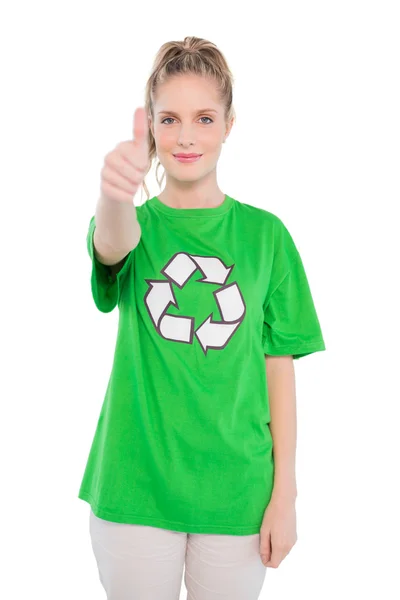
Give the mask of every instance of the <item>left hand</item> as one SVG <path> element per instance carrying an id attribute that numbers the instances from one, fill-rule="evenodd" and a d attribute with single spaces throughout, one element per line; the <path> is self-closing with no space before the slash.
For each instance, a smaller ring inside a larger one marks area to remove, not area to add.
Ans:
<path id="1" fill-rule="evenodd" d="M 297 541 L 295 499 L 272 497 L 265 511 L 260 532 L 260 553 L 261 559 L 265 567 L 277 568 L 281 562 L 287 555 Z"/>

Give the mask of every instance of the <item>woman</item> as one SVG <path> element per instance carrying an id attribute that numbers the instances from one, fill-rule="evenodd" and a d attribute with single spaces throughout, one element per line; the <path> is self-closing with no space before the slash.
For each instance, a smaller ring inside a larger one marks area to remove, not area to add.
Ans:
<path id="1" fill-rule="evenodd" d="M 162 45 L 146 88 L 145 109 L 135 110 L 134 139 L 123 142 L 105 157 L 99 202 L 90 223 L 87 241 L 92 264 L 91 288 L 96 307 L 104 313 L 119 307 L 119 325 L 113 366 L 79 494 L 90 506 L 90 534 L 101 580 L 109 600 L 148 599 L 178 600 L 184 566 L 188 600 L 257 600 L 269 565 L 276 568 L 296 541 L 294 453 L 295 416 L 293 360 L 326 349 L 300 255 L 288 230 L 278 216 L 224 194 L 217 185 L 216 168 L 220 152 L 233 126 L 232 77 L 225 59 L 213 43 L 192 36 Z M 160 195 L 150 198 L 144 180 L 156 155 L 165 169 L 166 185 Z M 131 200 L 143 183 L 148 199 L 136 208 Z"/>

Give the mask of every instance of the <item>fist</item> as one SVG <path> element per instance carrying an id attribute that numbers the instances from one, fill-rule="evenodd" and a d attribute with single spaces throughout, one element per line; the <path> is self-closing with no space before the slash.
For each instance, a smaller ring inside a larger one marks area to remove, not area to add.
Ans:
<path id="1" fill-rule="evenodd" d="M 134 113 L 133 140 L 124 141 L 118 144 L 115 149 L 105 156 L 104 163 L 101 173 L 101 194 L 106 197 L 114 201 L 121 202 L 132 202 L 135 195 L 142 183 L 149 165 L 149 153 L 148 134 L 149 130 L 146 110 L 142 107 L 138 107 Z"/>

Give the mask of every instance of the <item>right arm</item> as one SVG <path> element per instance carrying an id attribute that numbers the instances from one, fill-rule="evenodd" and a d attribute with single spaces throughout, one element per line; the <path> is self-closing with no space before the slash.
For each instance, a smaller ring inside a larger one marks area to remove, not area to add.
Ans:
<path id="1" fill-rule="evenodd" d="M 135 111 L 134 120 L 134 139 L 119 144 L 113 151 L 106 155 L 104 164 L 101 174 L 101 193 L 96 207 L 95 218 L 95 226 L 93 241 L 95 257 L 103 264 L 111 267 L 111 271 L 115 273 L 121 269 L 128 255 L 138 245 L 141 235 L 141 228 L 137 218 L 136 209 L 133 199 L 142 182 L 148 166 L 148 122 L 144 108 L 139 108 Z"/>
<path id="2" fill-rule="evenodd" d="M 101 194 L 98 201 L 96 209 L 95 218 L 96 226 L 93 239 L 96 257 L 102 263 L 110 266 L 123 267 L 124 260 L 131 250 L 135 248 L 140 241 L 141 231 L 140 225 L 137 219 L 136 208 L 133 202 L 117 202 Z"/>

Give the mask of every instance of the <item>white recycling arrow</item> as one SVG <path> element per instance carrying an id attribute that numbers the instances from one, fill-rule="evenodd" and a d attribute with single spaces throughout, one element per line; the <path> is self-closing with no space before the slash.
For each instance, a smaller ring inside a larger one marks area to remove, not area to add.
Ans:
<path id="1" fill-rule="evenodd" d="M 221 349 L 226 346 L 227 343 L 234 332 L 240 324 L 239 322 L 233 324 L 221 322 L 211 322 L 211 314 L 202 325 L 196 330 L 195 334 L 199 341 L 204 351 L 207 352 L 208 348 L 216 348 Z"/>
<path id="2" fill-rule="evenodd" d="M 204 276 L 200 281 L 208 283 L 214 283 L 223 285 L 227 279 L 234 265 L 230 267 L 225 267 L 224 263 L 217 257 L 200 256 L 192 255 L 182 252 L 173 256 L 165 268 L 161 272 L 180 287 L 183 287 L 197 269 L 201 270 Z"/>
<path id="3" fill-rule="evenodd" d="M 149 280 L 148 282 L 151 287 L 148 291 L 145 297 L 145 301 L 156 328 L 158 328 L 159 321 L 161 316 L 166 310 L 170 303 L 177 305 L 177 303 L 169 281 Z"/>
<path id="4" fill-rule="evenodd" d="M 214 292 L 223 320 L 229 322 L 235 321 L 241 318 L 245 311 L 245 307 L 243 299 L 236 282 L 231 284 Z"/>
<path id="5" fill-rule="evenodd" d="M 193 327 L 194 319 L 190 317 L 185 317 L 165 314 L 162 318 L 160 323 L 159 330 L 162 336 L 167 339 L 189 343 L 192 343 L 193 333 Z"/>
<path id="6" fill-rule="evenodd" d="M 211 257 L 195 256 L 191 255 L 192 259 L 197 263 L 198 267 L 205 275 L 205 277 L 199 281 L 210 283 L 214 283 L 224 285 L 234 265 L 230 267 L 225 267 L 224 263 L 217 257 Z"/>

